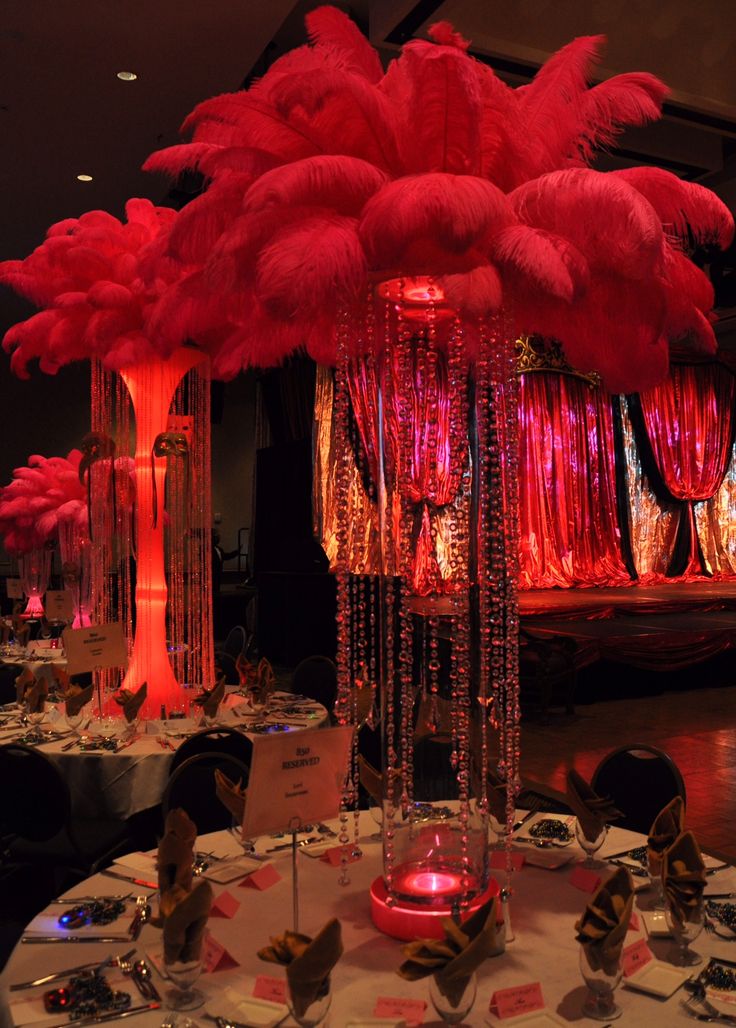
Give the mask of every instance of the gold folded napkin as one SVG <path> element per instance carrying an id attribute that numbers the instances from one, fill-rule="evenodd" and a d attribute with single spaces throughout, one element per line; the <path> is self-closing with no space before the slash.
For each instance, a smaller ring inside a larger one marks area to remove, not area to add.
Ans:
<path id="1" fill-rule="evenodd" d="M 125 719 L 129 724 L 135 721 L 141 708 L 147 697 L 147 682 L 143 682 L 136 692 L 126 689 L 120 689 L 114 694 L 113 698 L 118 705 L 122 708 Z"/>
<path id="2" fill-rule="evenodd" d="M 223 675 L 218 683 L 210 690 L 203 689 L 202 693 L 196 696 L 193 701 L 196 705 L 201 706 L 203 711 L 208 718 L 215 718 L 217 714 L 218 708 L 224 697 L 225 691 L 225 676 Z"/>
<path id="3" fill-rule="evenodd" d="M 242 824 L 245 808 L 246 790 L 242 785 L 242 779 L 235 783 L 217 767 L 214 771 L 215 785 L 215 792 L 218 799 L 231 814 L 238 824 Z"/>
<path id="4" fill-rule="evenodd" d="M 383 775 L 368 761 L 359 753 L 358 758 L 359 776 L 360 782 L 368 795 L 373 799 L 377 806 L 382 807 L 384 786 L 383 783 Z"/>
<path id="5" fill-rule="evenodd" d="M 586 907 L 581 918 L 576 922 L 577 940 L 583 946 L 589 966 L 594 971 L 601 969 L 610 976 L 616 973 L 633 906 L 634 891 L 633 880 L 629 871 L 622 867 L 601 884 Z"/>
<path id="6" fill-rule="evenodd" d="M 275 687 L 275 676 L 272 666 L 268 660 L 264 657 L 259 662 L 256 672 L 256 683 L 255 690 L 257 702 L 265 704 L 268 700 Z"/>
<path id="7" fill-rule="evenodd" d="M 184 810 L 177 808 L 168 812 L 165 825 L 165 831 L 158 848 L 157 862 L 159 890 L 163 898 L 165 893 L 176 885 L 187 891 L 191 888 L 194 845 L 197 832 L 196 827 Z"/>
<path id="8" fill-rule="evenodd" d="M 48 693 L 48 685 L 44 677 L 36 678 L 32 677 L 32 682 L 23 689 L 21 702 L 26 704 L 29 713 L 42 713 L 45 708 L 45 700 Z M 16 694 L 18 688 L 16 679 Z"/>
<path id="9" fill-rule="evenodd" d="M 662 859 L 664 852 L 684 830 L 685 806 L 682 797 L 677 796 L 661 810 L 655 819 L 650 829 L 647 845 L 647 863 L 649 872 L 652 877 L 656 877 L 661 874 L 662 866 Z"/>
<path id="10" fill-rule="evenodd" d="M 19 675 L 15 678 L 16 702 L 21 705 L 24 701 L 26 693 L 35 681 L 34 675 L 28 667 L 24 667 Z"/>
<path id="11" fill-rule="evenodd" d="M 10 639 L 12 630 L 11 625 L 7 623 L 4 620 L 0 622 L 0 645 L 4 645 L 8 643 Z"/>
<path id="12" fill-rule="evenodd" d="M 13 631 L 14 638 L 17 644 L 24 647 L 28 644 L 30 637 L 30 626 L 24 621 L 20 615 L 14 615 L 12 619 Z"/>
<path id="13" fill-rule="evenodd" d="M 663 858 L 662 875 L 664 891 L 674 918 L 681 923 L 692 921 L 701 902 L 706 883 L 705 865 L 697 842 L 692 832 L 683 832 L 664 853 Z"/>
<path id="14" fill-rule="evenodd" d="M 271 939 L 271 945 L 257 951 L 260 959 L 286 966 L 286 973 L 296 1016 L 301 1017 L 325 988 L 330 974 L 343 952 L 340 921 L 332 918 L 313 939 L 305 935 L 288 931 L 281 936 Z"/>
<path id="15" fill-rule="evenodd" d="M 442 918 L 442 926 L 445 933 L 445 940 L 427 939 L 413 941 L 402 947 L 402 952 L 409 958 L 399 967 L 398 974 L 411 982 L 433 974 L 441 993 L 455 1006 L 459 1003 L 471 976 L 485 959 L 498 953 L 501 948 L 496 921 L 496 898 L 494 897 L 458 926 L 449 918 Z"/>
<path id="16" fill-rule="evenodd" d="M 180 899 L 173 908 L 165 914 L 163 925 L 164 963 L 168 965 L 175 963 L 188 963 L 199 959 L 207 923 L 213 900 L 213 891 L 209 882 L 201 880 L 191 892 L 183 893 Z"/>
<path id="17" fill-rule="evenodd" d="M 591 787 L 576 770 L 572 769 L 567 773 L 567 787 L 566 796 L 568 804 L 577 818 L 584 835 L 588 841 L 593 842 L 598 838 L 608 822 L 615 820 L 623 816 L 610 799 L 598 796 Z"/>
<path id="18" fill-rule="evenodd" d="M 65 692 L 65 706 L 66 714 L 70 716 L 77 716 L 85 705 L 93 699 L 94 691 L 94 686 L 91 684 L 85 688 L 70 683 Z"/>

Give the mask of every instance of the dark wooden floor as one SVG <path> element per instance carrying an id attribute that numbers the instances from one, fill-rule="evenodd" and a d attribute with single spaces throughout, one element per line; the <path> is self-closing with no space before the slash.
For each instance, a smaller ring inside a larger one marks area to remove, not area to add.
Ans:
<path id="1" fill-rule="evenodd" d="M 529 721 L 522 724 L 522 772 L 524 777 L 564 791 L 566 771 L 573 766 L 588 779 L 602 756 L 617 746 L 637 742 L 655 745 L 669 753 L 681 769 L 687 790 L 687 826 L 695 832 L 702 846 L 718 851 L 736 862 L 736 685 L 716 688 L 700 688 L 642 697 L 608 700 L 578 706 L 575 715 L 553 717 L 548 725 L 543 725 Z"/>

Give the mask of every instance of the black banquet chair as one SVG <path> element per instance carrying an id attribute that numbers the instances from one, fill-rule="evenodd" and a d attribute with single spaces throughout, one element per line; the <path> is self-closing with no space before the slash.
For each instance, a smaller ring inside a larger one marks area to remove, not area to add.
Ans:
<path id="1" fill-rule="evenodd" d="M 221 649 L 236 661 L 245 651 L 247 640 L 247 634 L 245 629 L 242 625 L 237 625 L 230 629 Z"/>
<path id="2" fill-rule="evenodd" d="M 686 801 L 685 783 L 675 762 L 662 750 L 649 745 L 634 743 L 614 750 L 602 758 L 592 776 L 591 786 L 598 795 L 609 797 L 624 816 L 615 822 L 616 826 L 647 834 L 658 813 L 677 795 Z"/>
<path id="3" fill-rule="evenodd" d="M 243 762 L 225 753 L 209 752 L 192 756 L 178 767 L 169 779 L 162 798 L 161 811 L 164 824 L 170 809 L 182 808 L 196 825 L 198 835 L 230 828 L 232 824 L 232 815 L 216 797 L 214 772 L 217 768 L 232 781 L 243 785 L 247 783 L 249 769 Z"/>
<path id="4" fill-rule="evenodd" d="M 322 704 L 327 710 L 332 721 L 337 694 L 337 668 L 334 662 L 330 658 L 323 656 L 311 656 L 301 661 L 294 670 L 291 683 L 291 689 L 294 694 L 305 696 Z"/>
<path id="5" fill-rule="evenodd" d="M 174 773 L 178 767 L 195 755 L 210 753 L 224 754 L 242 762 L 248 769 L 251 763 L 253 747 L 252 741 L 243 733 L 224 726 L 216 726 L 211 728 L 202 730 L 184 740 L 177 749 L 173 757 L 170 768 L 170 775 Z"/>
<path id="6" fill-rule="evenodd" d="M 48 757 L 34 749 L 20 744 L 8 744 L 0 748 L 0 779 L 5 785 L 0 806 L 0 834 L 6 859 L 15 864 L 54 867 L 69 878 L 79 880 L 108 865 L 114 857 L 132 848 L 125 823 L 117 819 L 79 819 L 73 817 L 69 787 L 56 766 Z"/>

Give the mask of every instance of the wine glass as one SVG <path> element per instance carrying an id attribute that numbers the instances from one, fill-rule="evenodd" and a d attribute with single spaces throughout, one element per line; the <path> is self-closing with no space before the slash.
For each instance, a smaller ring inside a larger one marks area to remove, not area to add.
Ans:
<path id="1" fill-rule="evenodd" d="M 166 992 L 166 1007 L 171 1010 L 186 1011 L 195 1009 L 202 1005 L 205 999 L 204 995 L 200 990 L 193 987 L 202 972 L 202 959 L 198 959 L 185 962 L 176 961 L 172 963 L 165 963 L 165 970 L 169 980 L 174 987 Z"/>
<path id="2" fill-rule="evenodd" d="M 436 1011 L 445 1023 L 452 1024 L 460 1024 L 473 1007 L 477 992 L 477 977 L 474 971 L 468 979 L 463 990 L 457 986 L 459 995 L 453 995 L 449 997 L 441 991 L 434 975 L 430 978 L 430 985 L 429 992 L 431 1001 Z"/>
<path id="3" fill-rule="evenodd" d="M 331 983 L 329 975 L 322 983 L 317 995 L 307 1007 L 304 1006 L 304 1000 L 302 996 L 292 994 L 291 986 L 287 978 L 287 1004 L 290 1012 L 297 1024 L 306 1028 L 311 1028 L 323 1022 L 329 1010 L 331 1002 Z"/>
<path id="4" fill-rule="evenodd" d="M 601 830 L 596 837 L 592 840 L 587 837 L 581 825 L 580 821 L 576 818 L 575 825 L 575 835 L 578 842 L 586 855 L 582 867 L 588 869 L 594 869 L 597 865 L 593 856 L 601 847 L 606 839 L 609 827 L 606 823 L 603 825 Z"/>
<path id="5" fill-rule="evenodd" d="M 584 1015 L 596 1020 L 609 1022 L 620 1017 L 623 1010 L 614 1002 L 614 991 L 621 981 L 622 971 L 620 956 L 613 965 L 605 963 L 595 970 L 591 967 L 585 946 L 580 947 L 580 968 L 582 976 L 588 988 L 588 993 L 583 1008 Z"/>
<path id="6" fill-rule="evenodd" d="M 658 910 L 663 910 L 665 906 L 665 901 L 662 874 L 662 859 L 660 854 L 654 854 L 651 850 L 647 852 L 646 867 L 649 876 L 650 886 L 653 892 L 653 909 Z"/>
<path id="7" fill-rule="evenodd" d="M 80 708 L 76 713 L 72 714 L 68 712 L 65 704 L 65 710 L 64 717 L 66 723 L 75 735 L 80 735 L 79 728 L 87 716 L 86 707 Z"/>
<path id="8" fill-rule="evenodd" d="M 675 908 L 668 899 L 665 904 L 665 915 L 668 927 L 678 946 L 676 961 L 677 966 L 686 967 L 695 966 L 703 962 L 703 956 L 689 948 L 691 943 L 700 935 L 705 923 L 705 914 L 704 901 L 701 894 L 692 908 L 688 910 L 686 919 L 682 916 L 682 912 L 679 908 Z"/>

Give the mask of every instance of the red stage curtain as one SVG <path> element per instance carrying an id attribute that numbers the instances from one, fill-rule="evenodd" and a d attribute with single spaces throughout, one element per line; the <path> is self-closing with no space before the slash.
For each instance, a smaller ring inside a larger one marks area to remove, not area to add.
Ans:
<path id="1" fill-rule="evenodd" d="M 690 534 L 687 559 L 683 573 L 685 577 L 698 576 L 702 571 L 693 503 L 709 500 L 721 487 L 730 462 L 733 439 L 734 399 L 734 376 L 722 365 L 714 363 L 695 365 L 673 365 L 668 379 L 660 385 L 639 395 L 641 411 L 652 458 L 664 485 L 673 498 L 687 505 L 687 519 L 684 523 Z"/>
<path id="2" fill-rule="evenodd" d="M 610 398 L 599 389 L 593 389 L 580 379 L 556 373 L 532 373 L 521 376 L 520 405 L 520 568 L 522 588 L 621 585 L 632 584 L 622 557 L 616 503 L 613 426 Z"/>

